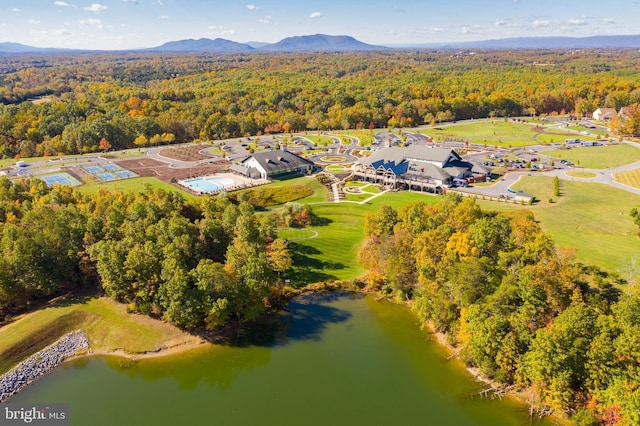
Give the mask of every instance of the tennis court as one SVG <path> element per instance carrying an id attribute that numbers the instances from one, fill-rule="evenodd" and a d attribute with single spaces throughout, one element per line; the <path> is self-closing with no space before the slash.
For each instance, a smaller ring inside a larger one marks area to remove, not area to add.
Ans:
<path id="1" fill-rule="evenodd" d="M 125 179 L 137 177 L 139 176 L 137 174 L 122 167 L 116 164 L 110 163 L 106 163 L 106 164 L 89 166 L 83 167 L 84 170 L 95 177 L 101 181 L 105 182 L 109 182 L 121 179 Z"/>
<path id="2" fill-rule="evenodd" d="M 57 184 L 64 185 L 74 186 L 78 186 L 82 183 L 67 173 L 56 173 L 54 174 L 49 174 L 37 176 L 37 177 L 45 182 L 47 186 L 52 187 Z"/>
<path id="3" fill-rule="evenodd" d="M 120 166 L 116 164 L 109 163 L 103 165 L 104 170 L 111 172 L 114 172 L 124 170 Z"/>
<path id="4" fill-rule="evenodd" d="M 115 174 L 107 172 L 102 172 L 104 173 L 97 173 L 94 175 L 102 181 L 111 181 L 118 180 L 118 178 Z"/>
<path id="5" fill-rule="evenodd" d="M 82 168 L 89 173 L 94 175 L 100 173 L 105 172 L 105 169 L 100 166 L 87 166 Z"/>

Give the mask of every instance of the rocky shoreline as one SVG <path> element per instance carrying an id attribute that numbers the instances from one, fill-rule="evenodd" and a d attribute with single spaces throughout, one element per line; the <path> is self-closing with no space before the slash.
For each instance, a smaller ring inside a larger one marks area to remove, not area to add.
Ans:
<path id="1" fill-rule="evenodd" d="M 78 330 L 67 334 L 51 345 L 29 357 L 11 370 L 0 377 L 0 403 L 6 401 L 31 383 L 60 365 L 66 360 L 78 354 L 89 350 L 89 341 L 84 331 Z"/>

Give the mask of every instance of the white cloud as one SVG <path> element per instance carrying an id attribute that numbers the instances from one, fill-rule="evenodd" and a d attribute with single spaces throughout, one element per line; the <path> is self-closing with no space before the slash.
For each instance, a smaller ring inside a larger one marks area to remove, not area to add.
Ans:
<path id="1" fill-rule="evenodd" d="M 63 1 L 55 1 L 54 4 L 55 6 L 62 7 L 69 7 L 69 4 Z"/>
<path id="2" fill-rule="evenodd" d="M 171 18 L 167 15 L 162 15 L 158 17 L 160 18 L 159 19 L 163 20 L 167 20 Z"/>
<path id="3" fill-rule="evenodd" d="M 585 20 L 583 19 L 570 19 L 569 22 L 569 24 L 574 25 L 585 25 L 587 24 Z"/>
<path id="4" fill-rule="evenodd" d="M 55 30 L 53 31 L 53 35 L 58 36 L 70 36 L 73 34 L 67 30 L 63 29 L 58 29 L 60 30 Z"/>
<path id="5" fill-rule="evenodd" d="M 246 6 L 247 8 L 247 9 L 251 10 L 255 10 L 259 9 L 259 6 L 253 5 L 254 4 L 250 4 Z"/>
<path id="6" fill-rule="evenodd" d="M 233 36 L 238 32 L 235 30 L 229 29 L 231 30 L 225 30 L 221 32 L 221 35 L 224 36 L 228 37 L 229 36 Z"/>
<path id="7" fill-rule="evenodd" d="M 107 7 L 107 6 L 96 3 L 94 3 L 90 5 L 92 6 L 85 7 L 84 10 L 96 13 L 100 13 L 108 8 Z"/>
<path id="8" fill-rule="evenodd" d="M 160 7 L 164 6 L 163 0 L 156 0 L 153 2 L 155 5 L 162 6 Z"/>
<path id="9" fill-rule="evenodd" d="M 504 21 L 500 20 L 496 20 L 494 25 L 497 26 L 505 26 L 508 24 Z"/>
<path id="10" fill-rule="evenodd" d="M 102 22 L 98 19 L 91 18 L 86 20 L 81 20 L 78 22 L 82 25 L 88 25 L 95 26 L 101 28 L 102 26 Z"/>
<path id="11" fill-rule="evenodd" d="M 615 24 L 616 21 L 614 19 L 610 18 L 604 18 L 603 21 L 603 23 L 608 24 Z"/>
<path id="12" fill-rule="evenodd" d="M 21 12 L 21 9 L 17 8 L 12 8 L 11 11 L 17 13 Z"/>
<path id="13" fill-rule="evenodd" d="M 267 17 L 260 19 L 259 22 L 265 24 L 270 24 L 271 22 L 272 17 L 271 16 L 267 16 Z"/>
<path id="14" fill-rule="evenodd" d="M 548 20 L 535 20 L 537 21 L 533 21 L 532 25 L 534 28 L 538 28 L 547 27 L 549 26 L 551 22 Z"/>
<path id="15" fill-rule="evenodd" d="M 36 25 L 40 24 L 40 21 L 35 19 L 30 19 L 27 21 L 29 25 Z"/>
<path id="16" fill-rule="evenodd" d="M 139 1 L 137 0 L 120 0 L 127 3 L 139 4 Z"/>
<path id="17" fill-rule="evenodd" d="M 318 18 L 323 16 L 324 15 L 320 12 L 315 11 L 317 12 L 312 12 L 309 17 L 312 19 Z"/>

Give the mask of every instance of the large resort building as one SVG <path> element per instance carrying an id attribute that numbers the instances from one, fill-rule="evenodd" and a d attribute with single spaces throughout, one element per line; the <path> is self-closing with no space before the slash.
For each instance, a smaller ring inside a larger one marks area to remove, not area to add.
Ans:
<path id="1" fill-rule="evenodd" d="M 245 159 L 239 164 L 232 165 L 231 170 L 242 175 L 252 178 L 259 178 L 266 179 L 275 176 L 281 176 L 291 174 L 305 174 L 314 169 L 314 163 L 297 155 L 285 150 L 273 150 L 254 153 Z"/>
<path id="2" fill-rule="evenodd" d="M 453 149 L 435 148 L 414 145 L 409 147 L 395 147 L 385 148 L 374 152 L 371 156 L 360 159 L 352 167 L 354 179 L 376 183 L 394 189 L 403 189 L 434 192 L 439 193 L 444 188 L 458 185 L 465 186 L 470 179 L 476 180 L 485 180 L 489 173 L 484 167 L 463 160 Z"/>

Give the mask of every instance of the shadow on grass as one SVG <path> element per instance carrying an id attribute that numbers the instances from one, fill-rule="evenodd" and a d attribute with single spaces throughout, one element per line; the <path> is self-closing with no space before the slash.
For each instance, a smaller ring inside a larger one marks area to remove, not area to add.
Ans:
<path id="1" fill-rule="evenodd" d="M 33 354 L 43 349 L 56 341 L 64 335 L 76 329 L 78 324 L 83 323 L 90 314 L 85 312 L 74 311 L 57 318 L 54 322 L 47 324 L 31 334 L 26 335 L 19 342 L 8 348 L 0 354 L 0 373 L 6 372 L 19 363 Z"/>
<path id="2" fill-rule="evenodd" d="M 321 340 L 323 333 L 330 324 L 341 323 L 350 319 L 352 315 L 349 311 L 329 305 L 335 301 L 345 297 L 358 298 L 363 296 L 346 292 L 337 292 L 335 293 L 312 293 L 297 297 L 288 304 L 286 310 L 280 313 L 269 316 L 244 327 L 234 336 L 229 337 L 224 343 L 231 346 L 240 347 L 254 346 L 269 347 L 283 346 L 298 341 L 306 340 L 317 341 Z"/>
<path id="3" fill-rule="evenodd" d="M 346 267 L 343 263 L 326 261 L 311 256 L 317 256 L 322 255 L 322 252 L 313 247 L 295 242 L 289 242 L 289 248 L 292 254 L 293 271 L 287 274 L 287 278 L 291 280 L 292 287 L 300 287 L 311 283 L 339 279 L 336 275 L 331 274 L 331 271 L 340 270 Z"/>

